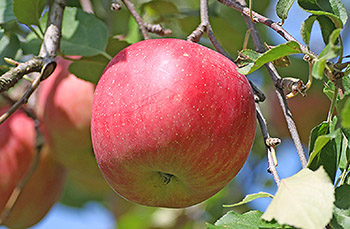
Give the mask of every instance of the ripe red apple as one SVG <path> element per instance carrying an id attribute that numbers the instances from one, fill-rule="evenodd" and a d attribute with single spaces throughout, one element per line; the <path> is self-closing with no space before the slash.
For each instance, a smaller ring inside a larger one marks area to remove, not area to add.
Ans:
<path id="1" fill-rule="evenodd" d="M 54 161 L 48 147 L 44 147 L 41 152 L 40 159 L 38 166 L 24 187 L 17 201 L 8 218 L 5 220 L 4 225 L 13 228 L 27 228 L 36 224 L 46 215 L 51 208 L 58 200 L 62 193 L 66 178 L 66 172 L 63 166 L 58 163 L 59 162 Z"/>
<path id="2" fill-rule="evenodd" d="M 22 110 L 18 110 L 8 118 L 5 122 L 0 125 L 0 213 L 4 209 L 5 205 L 13 190 L 22 179 L 28 171 L 33 161 L 35 154 L 35 140 L 36 136 L 34 123 L 32 119 L 27 116 Z M 5 113 L 10 107 L 0 109 L 0 114 Z"/>
<path id="3" fill-rule="evenodd" d="M 69 73 L 68 68 L 71 62 L 59 57 L 57 59 L 57 66 L 53 74 L 47 79 L 41 83 L 39 90 L 37 102 L 37 110 L 38 116 L 44 125 L 43 131 L 53 153 L 54 158 L 68 169 L 70 176 L 76 177 L 76 180 L 89 178 L 92 188 L 103 186 L 103 189 L 110 189 L 104 179 L 97 165 L 92 147 L 90 131 L 91 111 L 93 96 L 95 85 L 91 83 L 78 78 L 72 74 Z"/>
<path id="4" fill-rule="evenodd" d="M 142 205 L 165 207 L 187 207 L 198 203 L 212 196 L 230 182 L 244 164 L 251 148 L 255 132 L 256 122 L 255 106 L 251 88 L 246 78 L 236 71 L 236 65 L 221 54 L 195 43 L 174 39 L 156 39 L 139 42 L 128 47 L 115 56 L 106 68 L 96 88 L 92 112 L 91 131 L 94 150 L 98 164 L 104 176 L 115 191 L 128 200 Z"/>

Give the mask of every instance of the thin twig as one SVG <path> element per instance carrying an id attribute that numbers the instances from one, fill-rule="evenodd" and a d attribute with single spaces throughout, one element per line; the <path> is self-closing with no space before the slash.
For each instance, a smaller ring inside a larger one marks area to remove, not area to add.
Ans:
<path id="1" fill-rule="evenodd" d="M 39 75 L 33 82 L 29 88 L 23 96 L 14 104 L 13 104 L 9 110 L 0 116 L 0 124 L 1 124 L 8 118 L 19 108 L 24 104 L 26 104 L 29 98 L 39 85 L 41 80 L 41 76 L 43 75 Z"/>
<path id="2" fill-rule="evenodd" d="M 4 74 L 0 77 L 0 93 L 6 91 L 12 87 L 25 75 L 34 72 L 40 72 L 42 67 L 44 63 L 42 58 L 34 58 L 24 63 L 20 63 L 17 67 L 13 68 Z"/>
<path id="3" fill-rule="evenodd" d="M 172 31 L 173 30 L 168 29 L 164 29 L 160 24 L 156 24 L 144 23 L 145 27 L 146 27 L 147 31 L 152 33 L 157 34 L 161 36 L 167 36 L 171 35 Z"/>
<path id="4" fill-rule="evenodd" d="M 286 100 L 283 90 L 280 86 L 281 78 L 272 63 L 268 63 L 264 65 L 267 69 L 271 78 L 274 83 L 276 92 L 286 120 L 287 122 L 288 128 L 297 150 L 300 161 L 303 168 L 307 167 L 307 160 L 300 139 L 299 135 L 297 131 L 295 123 L 293 119 Z M 247 11 L 248 13 L 243 14 L 245 21 L 248 27 L 251 31 L 251 35 L 256 51 L 261 52 L 265 52 L 265 46 L 263 43 L 254 23 L 250 20 L 249 11 Z M 232 4 L 239 6 L 240 9 L 245 9 L 250 10 L 246 7 L 242 7 L 246 5 L 245 0 L 238 0 Z M 219 0 L 217 1 L 224 2 L 228 2 L 233 3 L 229 0 L 225 1 Z M 253 18 L 257 14 L 253 12 Z"/>
<path id="5" fill-rule="evenodd" d="M 251 18 L 255 21 L 253 22 L 258 22 L 263 24 L 269 27 L 274 30 L 284 38 L 285 40 L 290 41 L 294 41 L 298 43 L 301 49 L 304 53 L 308 53 L 311 55 L 315 56 L 317 55 L 313 53 L 308 50 L 309 49 L 297 40 L 289 33 L 282 27 L 277 23 L 268 18 L 261 15 L 253 11 L 248 7 L 247 6 L 245 0 L 239 0 L 235 1 L 231 0 L 216 0 L 221 3 L 238 11 L 246 17 L 248 17 L 251 22 L 252 22 Z"/>
<path id="6" fill-rule="evenodd" d="M 200 0 L 200 10 L 201 22 L 195 30 L 188 36 L 187 40 L 190 41 L 195 42 L 199 42 L 200 38 L 202 37 L 204 33 L 207 33 L 207 35 L 214 47 L 218 52 L 230 59 L 233 60 L 227 52 L 225 51 L 216 38 L 210 24 L 208 10 L 208 0 Z"/>
<path id="7" fill-rule="evenodd" d="M 128 9 L 131 14 L 135 19 L 138 25 L 145 40 L 149 39 L 150 38 L 147 30 L 145 26 L 145 24 L 141 17 L 137 11 L 134 5 L 131 1 L 127 0 L 122 0 L 125 5 Z"/>
<path id="8" fill-rule="evenodd" d="M 6 91 L 13 86 L 25 75 L 32 72 L 41 72 L 40 77 L 37 77 L 22 98 L 11 107 L 8 112 L 2 115 L 0 119 L 0 124 L 2 123 L 23 104 L 27 103 L 30 96 L 33 93 L 40 83 L 40 81 L 46 79 L 54 70 L 56 66 L 56 62 L 55 60 L 57 51 L 59 46 L 61 35 L 61 31 L 63 12 L 65 5 L 65 0 L 55 0 L 52 5 L 49 12 L 48 24 L 41 47 L 38 58 L 37 56 L 28 61 L 20 64 L 16 67 L 12 69 L 0 77 L 0 93 Z"/>
<path id="9" fill-rule="evenodd" d="M 272 145 L 268 145 L 267 142 L 269 138 L 270 140 L 270 136 L 267 129 L 266 121 L 263 116 L 261 111 L 260 106 L 258 102 L 256 102 L 256 107 L 257 117 L 260 127 L 264 140 L 267 151 L 268 164 L 269 166 L 268 170 L 272 175 L 275 181 L 277 186 L 281 185 L 280 184 L 280 179 L 278 173 L 277 174 L 276 164 L 274 161 L 272 151 L 274 151 L 274 146 Z"/>
<path id="10" fill-rule="evenodd" d="M 282 89 L 280 88 L 275 85 L 275 91 L 277 95 L 280 105 L 282 108 L 284 116 L 286 120 L 289 131 L 291 135 L 291 137 L 296 147 L 297 151 L 302 167 L 305 168 L 307 167 L 307 161 L 304 150 L 301 143 L 300 137 L 297 130 L 296 125 L 294 121 L 290 110 L 287 103 L 285 95 Z M 272 77 L 273 78 L 277 78 L 278 74 L 272 63 L 269 63 L 265 65 L 269 73 Z"/>

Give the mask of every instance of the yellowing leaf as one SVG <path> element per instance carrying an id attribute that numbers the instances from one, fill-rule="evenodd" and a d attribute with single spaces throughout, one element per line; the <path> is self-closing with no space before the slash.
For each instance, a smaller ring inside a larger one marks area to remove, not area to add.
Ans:
<path id="1" fill-rule="evenodd" d="M 280 224 L 286 224 L 304 229 L 320 229 L 326 226 L 332 218 L 333 208 L 333 202 L 335 201 L 333 185 L 323 167 L 321 167 L 317 170 L 313 171 L 307 168 L 303 169 L 299 172 L 291 177 L 281 180 L 281 184 L 274 198 L 271 202 L 266 211 L 262 216 L 262 218 L 268 221 L 275 219 Z"/>

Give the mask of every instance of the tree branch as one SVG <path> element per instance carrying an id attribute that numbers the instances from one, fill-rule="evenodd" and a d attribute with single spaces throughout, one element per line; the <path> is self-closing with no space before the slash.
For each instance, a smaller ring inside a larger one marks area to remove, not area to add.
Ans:
<path id="1" fill-rule="evenodd" d="M 216 50 L 223 55 L 232 60 L 232 59 L 228 54 L 222 47 L 218 41 L 217 40 L 212 29 L 209 21 L 208 8 L 208 0 L 200 0 L 200 8 L 201 22 L 195 30 L 188 36 L 187 40 L 190 41 L 194 42 L 198 42 L 205 32 L 207 33 L 208 37 Z"/>
<path id="2" fill-rule="evenodd" d="M 272 175 L 274 179 L 277 186 L 281 185 L 280 184 L 280 179 L 276 168 L 277 164 L 277 160 L 273 159 L 275 158 L 275 151 L 274 147 L 281 142 L 278 138 L 277 143 L 272 144 L 268 144 L 271 139 L 270 135 L 269 135 L 266 123 L 266 121 L 262 114 L 259 103 L 257 101 L 256 104 L 256 109 L 258 122 L 263 136 L 267 152 L 268 164 L 269 165 L 268 170 Z"/>
<path id="3" fill-rule="evenodd" d="M 303 168 L 307 167 L 307 162 L 306 158 L 305 153 L 302 146 L 299 135 L 297 131 L 295 123 L 292 117 L 291 111 L 290 111 L 282 88 L 281 82 L 281 78 L 272 63 L 266 63 L 265 66 L 270 74 L 271 78 L 274 83 L 275 89 L 276 92 L 286 120 L 287 122 L 288 128 L 297 150 L 300 161 Z M 249 8 L 242 6 L 246 6 L 245 0 L 237 0 L 238 3 L 234 2 L 230 0 L 222 1 L 224 0 L 217 0 L 223 2 L 228 2 L 238 6 L 241 9 L 245 9 L 246 13 L 242 15 L 248 27 L 251 31 L 251 35 L 256 51 L 261 52 L 265 52 L 265 46 L 263 43 L 254 23 L 251 20 L 249 16 Z M 253 12 L 253 19 L 257 14 Z"/>
<path id="4" fill-rule="evenodd" d="M 145 40 L 149 39 L 150 38 L 147 30 L 145 26 L 145 24 L 141 17 L 137 11 L 134 5 L 131 1 L 127 0 L 122 0 L 125 5 L 128 9 L 131 14 L 135 19 L 138 25 Z"/>
<path id="5" fill-rule="evenodd" d="M 61 30 L 64 7 L 65 7 L 65 0 L 55 0 L 50 8 L 48 22 L 44 37 L 39 54 L 39 56 L 35 57 L 28 61 L 24 63 L 20 63 L 14 68 L 9 71 L 0 77 L 0 93 L 6 91 L 13 86 L 25 75 L 32 72 L 41 72 L 40 76 L 34 80 L 34 81 L 27 91 L 20 100 L 11 107 L 8 112 L 1 116 L 0 120 L 0 124 L 2 123 L 23 104 L 27 103 L 30 96 L 37 88 L 41 81 L 45 79 L 52 74 L 56 66 L 56 54 L 59 47 L 61 35 Z"/>
<path id="6" fill-rule="evenodd" d="M 274 30 L 286 40 L 289 41 L 294 41 L 298 43 L 301 49 L 304 53 L 308 53 L 311 55 L 315 56 L 317 55 L 313 53 L 305 46 L 297 40 L 289 33 L 282 27 L 277 23 L 268 18 L 261 15 L 253 11 L 249 8 L 247 6 L 245 0 L 236 0 L 238 1 L 230 0 L 216 0 L 221 3 L 238 11 L 243 15 L 246 17 L 248 17 L 250 21 L 254 20 L 254 22 L 258 22 L 263 24 L 269 27 Z"/>

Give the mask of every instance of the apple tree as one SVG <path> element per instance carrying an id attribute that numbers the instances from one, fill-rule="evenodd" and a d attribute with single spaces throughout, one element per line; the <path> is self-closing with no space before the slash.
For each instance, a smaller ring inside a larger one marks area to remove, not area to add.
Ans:
<path id="1" fill-rule="evenodd" d="M 59 203 L 80 208 L 90 201 L 96 201 L 111 211 L 119 228 L 350 228 L 350 48 L 348 14 L 350 3 L 344 0 L 279 0 L 273 1 L 215 0 L 0 0 L 0 210 L 0 224 L 13 228 L 27 228 L 40 222 L 54 204 Z M 292 142 L 286 154 L 289 158 L 286 163 L 280 161 L 283 142 Z M 268 200 L 263 208 L 255 209 L 253 203 L 262 199 Z M 258 180 L 265 176 L 265 185 Z"/>

